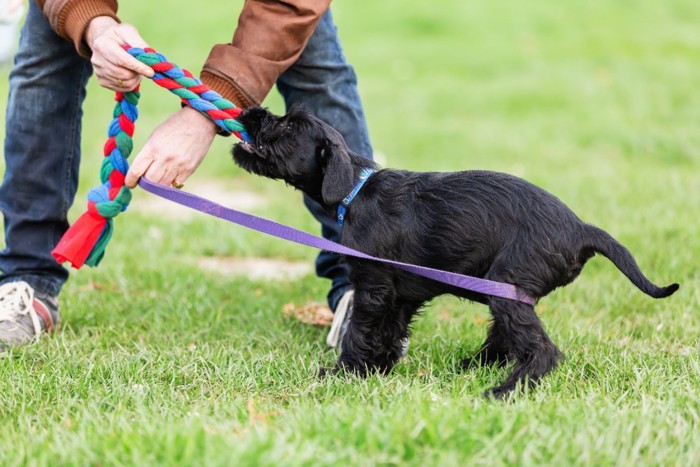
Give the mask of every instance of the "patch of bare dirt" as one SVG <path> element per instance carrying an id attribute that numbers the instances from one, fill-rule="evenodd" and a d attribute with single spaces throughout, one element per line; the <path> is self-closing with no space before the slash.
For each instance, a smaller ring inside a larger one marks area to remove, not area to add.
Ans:
<path id="1" fill-rule="evenodd" d="M 254 280 L 262 279 L 265 280 L 290 280 L 300 278 L 314 271 L 312 262 L 294 262 L 268 258 L 249 258 L 227 257 L 207 257 L 198 259 L 198 266 L 205 270 L 231 276 L 244 276 Z"/>
<path id="2" fill-rule="evenodd" d="M 327 305 L 316 302 L 311 302 L 303 305 L 296 305 L 292 303 L 285 304 L 283 308 L 283 315 L 288 319 L 295 319 L 303 323 L 318 326 L 330 326 L 333 318 L 333 313 Z"/>
<path id="3" fill-rule="evenodd" d="M 243 211 L 249 211 L 266 205 L 268 200 L 264 197 L 252 191 L 233 190 L 226 184 L 219 181 L 201 181 L 187 185 L 183 190 L 200 196 L 227 207 Z M 140 212 L 151 213 L 179 220 L 186 220 L 198 214 L 196 211 L 160 197 L 141 190 L 135 200 L 131 203 L 130 207 Z"/>

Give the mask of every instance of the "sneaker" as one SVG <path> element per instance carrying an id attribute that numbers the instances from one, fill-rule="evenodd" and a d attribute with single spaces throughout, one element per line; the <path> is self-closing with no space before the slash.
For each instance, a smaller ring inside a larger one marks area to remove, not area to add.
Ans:
<path id="1" fill-rule="evenodd" d="M 354 294 L 354 290 L 351 289 L 345 292 L 339 301 L 336 307 L 331 324 L 331 327 L 327 337 L 327 344 L 329 347 L 336 348 L 341 352 L 341 346 L 342 338 L 346 332 L 350 317 L 352 314 L 352 305 Z"/>
<path id="2" fill-rule="evenodd" d="M 23 281 L 0 284 L 0 352 L 6 347 L 11 347 L 27 343 L 39 338 L 43 332 L 49 333 L 59 325 L 60 320 L 58 299 L 33 289 L 29 284 Z"/>
<path id="3" fill-rule="evenodd" d="M 354 290 L 347 290 L 337 304 L 327 339 L 327 345 L 333 348 L 337 348 L 339 352 L 342 352 L 342 341 L 348 326 L 349 321 L 352 314 L 353 306 Z M 406 357 L 409 347 L 409 341 L 407 337 L 401 340 L 402 346 L 401 358 Z"/>

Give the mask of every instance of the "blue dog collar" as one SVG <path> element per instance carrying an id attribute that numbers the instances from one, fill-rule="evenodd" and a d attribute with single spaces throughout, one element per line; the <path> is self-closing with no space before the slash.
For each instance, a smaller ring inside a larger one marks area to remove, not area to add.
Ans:
<path id="1" fill-rule="evenodd" d="M 338 224 L 342 227 L 346 216 L 347 210 L 350 204 L 354 199 L 367 180 L 376 170 L 369 168 L 363 168 L 360 173 L 360 177 L 358 181 L 351 192 L 344 198 L 338 206 L 337 213 L 337 220 Z"/>

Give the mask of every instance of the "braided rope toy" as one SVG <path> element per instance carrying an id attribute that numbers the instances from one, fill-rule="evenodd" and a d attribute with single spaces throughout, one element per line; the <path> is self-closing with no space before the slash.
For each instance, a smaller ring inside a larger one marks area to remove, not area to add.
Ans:
<path id="1" fill-rule="evenodd" d="M 123 184 L 129 168 L 128 158 L 133 149 L 133 133 L 138 115 L 137 106 L 140 96 L 139 87 L 132 91 L 116 94 L 112 121 L 108 131 L 108 139 L 104 147 L 104 157 L 100 171 L 101 185 L 89 191 L 87 211 L 78 218 L 66 232 L 51 254 L 60 264 L 67 261 L 78 270 L 82 265 L 97 266 L 105 254 L 105 250 L 113 232 L 113 218 L 127 209 L 132 197 L 131 190 Z M 127 52 L 154 70 L 153 82 L 181 98 L 182 102 L 210 118 L 225 132 L 234 134 L 242 140 L 248 140 L 244 127 L 236 119 L 242 110 L 204 84 L 189 72 L 168 61 L 165 56 L 150 48 L 135 48 L 124 46 Z"/>

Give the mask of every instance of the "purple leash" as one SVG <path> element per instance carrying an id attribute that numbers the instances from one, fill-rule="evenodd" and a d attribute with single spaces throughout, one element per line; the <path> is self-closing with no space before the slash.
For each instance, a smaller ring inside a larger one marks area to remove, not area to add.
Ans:
<path id="1" fill-rule="evenodd" d="M 290 241 L 327 251 L 388 264 L 430 279 L 470 291 L 522 302 L 533 306 L 536 300 L 514 285 L 502 283 L 422 266 L 410 264 L 372 256 L 331 241 L 293 228 L 273 221 L 228 208 L 198 196 L 169 187 L 153 183 L 141 176 L 139 186 L 149 192 L 184 206 L 243 226 L 263 233 Z"/>

